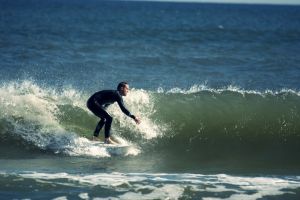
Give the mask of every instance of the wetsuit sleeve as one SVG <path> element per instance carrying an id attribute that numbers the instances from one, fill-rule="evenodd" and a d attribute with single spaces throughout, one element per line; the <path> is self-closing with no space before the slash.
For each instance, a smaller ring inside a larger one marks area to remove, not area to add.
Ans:
<path id="1" fill-rule="evenodd" d="M 119 106 L 123 113 L 132 118 L 135 119 L 135 116 L 131 114 L 125 106 L 123 101 L 122 97 L 120 97 L 117 102 Z"/>

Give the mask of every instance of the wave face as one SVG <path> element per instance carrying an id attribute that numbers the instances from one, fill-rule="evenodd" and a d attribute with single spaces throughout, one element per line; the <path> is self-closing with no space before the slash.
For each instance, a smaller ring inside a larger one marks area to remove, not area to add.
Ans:
<path id="1" fill-rule="evenodd" d="M 233 87 L 215 90 L 201 86 L 196 86 L 187 90 L 183 90 L 176 88 L 156 94 L 156 103 L 158 112 L 156 117 L 165 122 L 169 123 L 170 130 L 169 131 L 170 137 L 164 140 L 163 147 L 165 151 L 171 151 L 177 156 L 181 155 L 191 160 L 232 160 L 240 159 L 244 162 L 250 162 L 254 160 L 262 160 L 268 162 L 281 162 L 298 163 L 296 156 L 300 149 L 300 127 L 299 123 L 300 117 L 300 99 L 299 92 L 291 90 L 271 91 L 257 92 L 259 91 L 247 91 Z"/>
<path id="2" fill-rule="evenodd" d="M 217 160 L 240 159 L 246 162 L 256 159 L 272 163 L 277 162 L 287 161 L 291 164 L 299 164 L 296 157 L 300 149 L 300 96 L 298 91 L 289 90 L 273 91 L 247 91 L 233 87 L 229 87 L 222 89 L 213 89 L 202 86 L 194 86 L 187 90 L 176 88 L 166 91 L 160 88 L 156 91 L 147 91 L 134 88 L 124 100 L 128 108 L 131 112 L 140 116 L 143 122 L 138 126 L 121 112 L 117 105 L 112 105 L 108 111 L 113 115 L 114 119 L 112 130 L 115 137 L 123 143 L 131 144 L 133 148 L 125 155 L 137 155 L 141 152 L 145 154 L 153 152 L 161 152 L 171 160 L 175 157 L 182 161 L 188 160 L 190 162 Z M 5 83 L 0 87 L 1 105 L 0 133 L 2 148 L 11 148 L 11 144 L 18 144 L 20 149 L 66 154 L 72 156 L 88 156 L 105 157 L 113 155 L 105 149 L 93 146 L 86 138 L 91 136 L 98 119 L 89 112 L 85 105 L 90 94 L 68 87 L 58 90 L 41 86 L 31 81 Z"/>

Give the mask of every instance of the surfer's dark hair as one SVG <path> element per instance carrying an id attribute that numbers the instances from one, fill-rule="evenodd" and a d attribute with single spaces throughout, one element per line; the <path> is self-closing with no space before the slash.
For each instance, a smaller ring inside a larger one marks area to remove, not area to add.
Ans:
<path id="1" fill-rule="evenodd" d="M 126 86 L 127 84 L 128 86 L 128 83 L 124 81 L 122 83 L 121 81 L 118 85 L 117 90 L 120 90 L 121 88 Z"/>

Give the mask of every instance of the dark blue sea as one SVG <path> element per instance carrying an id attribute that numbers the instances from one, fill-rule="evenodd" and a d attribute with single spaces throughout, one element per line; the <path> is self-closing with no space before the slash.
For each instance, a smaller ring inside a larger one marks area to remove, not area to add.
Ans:
<path id="1" fill-rule="evenodd" d="M 0 0 L 0 199 L 54 199 L 59 200 L 72 199 L 154 199 L 253 200 L 292 200 L 300 199 L 300 42 L 300 6 L 186 3 L 83 0 Z M 128 81 L 131 90 L 123 100 L 130 111 L 141 118 L 142 123 L 137 125 L 122 113 L 116 103 L 107 109 L 113 117 L 112 136 L 127 148 L 115 148 L 97 145 L 89 140 L 99 119 L 86 108 L 86 101 L 94 92 L 105 89 L 115 89 L 120 81 Z"/>

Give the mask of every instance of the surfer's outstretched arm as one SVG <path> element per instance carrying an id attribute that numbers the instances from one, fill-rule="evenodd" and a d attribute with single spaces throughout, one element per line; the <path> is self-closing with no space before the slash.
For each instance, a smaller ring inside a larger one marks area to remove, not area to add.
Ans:
<path id="1" fill-rule="evenodd" d="M 141 120 L 137 117 L 136 116 L 131 114 L 127 108 L 125 106 L 122 98 L 120 98 L 118 102 L 117 100 L 119 106 L 123 113 L 130 117 L 138 124 L 140 124 Z"/>

